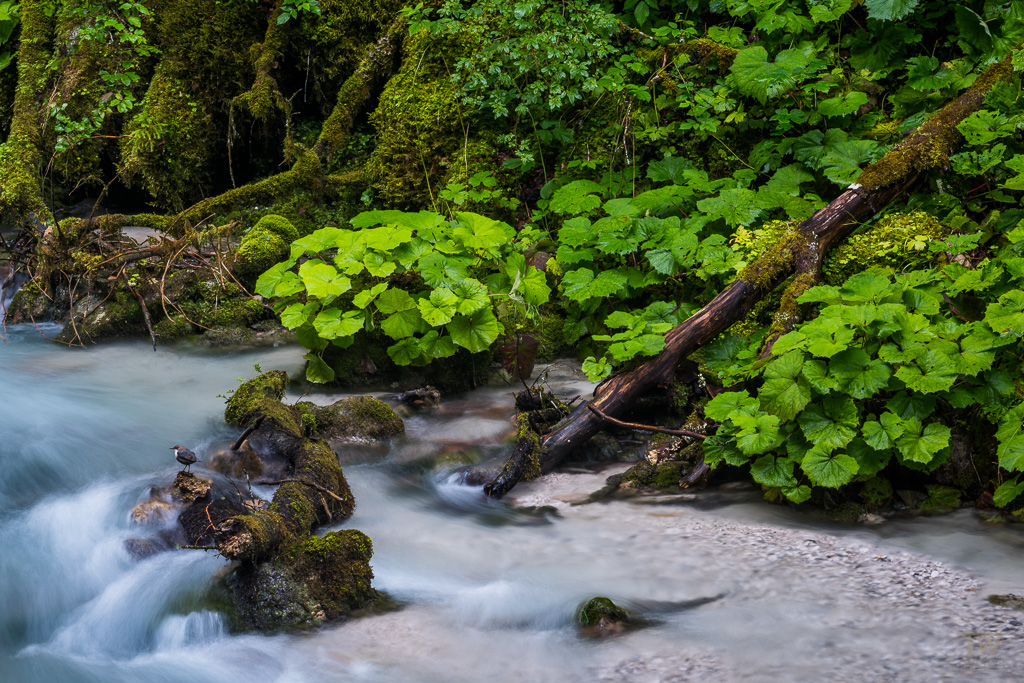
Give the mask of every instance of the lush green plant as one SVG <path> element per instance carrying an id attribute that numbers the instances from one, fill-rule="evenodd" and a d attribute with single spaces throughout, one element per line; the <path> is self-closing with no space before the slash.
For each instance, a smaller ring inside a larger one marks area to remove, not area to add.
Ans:
<path id="1" fill-rule="evenodd" d="M 775 342 L 769 362 L 759 362 L 744 339 L 729 335 L 707 351 L 710 368 L 726 370 L 732 379 L 761 377 L 762 384 L 754 397 L 747 391 L 722 392 L 706 405 L 706 416 L 722 423 L 716 435 L 705 442 L 705 459 L 711 464 L 749 465 L 755 482 L 798 503 L 809 498 L 811 486 L 837 488 L 853 482 L 870 482 L 894 460 L 904 468 L 932 471 L 949 457 L 950 422 L 960 415 L 997 424 L 999 466 L 1014 475 L 996 490 L 996 504 L 1007 505 L 1024 490 L 1018 473 L 1024 472 L 1024 407 L 1016 386 L 1024 344 L 1024 258 L 1024 220 L 1003 236 L 1008 244 L 997 258 L 973 270 L 960 264 L 893 275 L 891 271 L 877 270 L 855 274 L 840 287 L 818 285 L 799 297 L 803 304 L 823 304 L 817 316 Z M 955 238 L 941 246 L 953 253 L 963 249 Z M 886 487 L 877 481 L 870 488 Z"/>
<path id="2" fill-rule="evenodd" d="M 503 332 L 512 330 L 536 315 L 536 307 L 548 301 L 550 291 L 544 274 L 526 263 L 523 253 L 538 235 L 530 229 L 517 233 L 508 225 L 471 212 L 457 212 L 449 219 L 434 212 L 371 211 L 358 214 L 351 222 L 353 230 L 328 227 L 292 242 L 290 259 L 272 267 L 257 280 L 256 292 L 274 300 L 284 325 L 297 331 L 301 342 L 309 349 L 307 376 L 313 382 L 333 381 L 335 371 L 323 360 L 322 353 L 329 343 L 346 348 L 358 333 L 379 330 L 394 341 L 387 354 L 399 365 L 421 365 L 453 355 L 459 347 L 475 353 L 487 350 Z"/>
<path id="3" fill-rule="evenodd" d="M 20 20 L 20 4 L 14 0 L 4 0 L 0 5 L 0 72 L 10 64 L 14 54 L 7 47 L 11 41 Z"/>

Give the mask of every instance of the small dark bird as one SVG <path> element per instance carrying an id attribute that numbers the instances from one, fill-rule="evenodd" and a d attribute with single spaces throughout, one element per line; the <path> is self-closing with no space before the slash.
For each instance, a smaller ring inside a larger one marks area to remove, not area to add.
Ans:
<path id="1" fill-rule="evenodd" d="M 175 451 L 175 456 L 177 461 L 185 466 L 185 470 L 189 470 L 191 465 L 199 461 L 194 452 L 184 446 L 176 445 L 170 448 Z"/>

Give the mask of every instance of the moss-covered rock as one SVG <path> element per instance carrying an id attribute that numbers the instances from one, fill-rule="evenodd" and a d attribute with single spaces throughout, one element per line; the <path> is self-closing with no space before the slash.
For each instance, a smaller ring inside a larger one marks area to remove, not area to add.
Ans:
<path id="1" fill-rule="evenodd" d="M 280 400 L 284 395 L 289 379 L 286 372 L 275 370 L 260 375 L 241 384 L 228 399 L 224 417 L 228 423 L 239 425 L 246 424 L 253 416 L 270 414 L 279 412 Z M 297 421 L 292 418 L 296 433 L 301 433 L 301 429 Z"/>
<path id="2" fill-rule="evenodd" d="M 369 561 L 372 555 L 372 543 L 368 537 L 355 529 L 328 533 L 321 537 L 312 536 L 284 550 L 271 561 L 239 567 L 227 580 L 227 585 L 246 624 L 252 628 L 267 632 L 316 626 L 330 620 L 341 618 L 374 602 L 380 597 L 371 585 L 373 574 Z"/>
<path id="3" fill-rule="evenodd" d="M 160 339 L 166 341 L 183 338 L 192 334 L 194 330 L 193 325 L 183 316 L 179 314 L 172 314 L 172 316 L 161 321 L 154 325 L 154 331 Z"/>
<path id="4" fill-rule="evenodd" d="M 294 225 L 286 218 L 282 216 L 274 214 L 266 214 L 258 220 L 252 229 L 253 231 L 262 230 L 266 230 L 275 233 L 284 241 L 289 244 L 298 238 L 299 234 Z"/>
<path id="5" fill-rule="evenodd" d="M 102 302 L 88 310 L 81 313 L 76 310 L 75 320 L 67 322 L 56 338 L 58 342 L 74 344 L 84 342 L 94 342 L 103 339 L 141 335 L 147 333 L 142 307 L 136 298 L 128 292 L 118 292 L 115 297 Z M 87 299 L 84 305 L 75 309 L 88 309 L 90 303 Z"/>
<path id="6" fill-rule="evenodd" d="M 310 432 L 331 439 L 359 442 L 370 442 L 388 438 L 405 433 L 404 422 L 389 405 L 375 398 L 367 396 L 356 396 L 340 400 L 329 406 L 320 406 L 307 402 L 298 403 L 296 408 L 301 411 L 303 423 L 307 426 Z"/>
<path id="7" fill-rule="evenodd" d="M 621 483 L 625 486 L 633 488 L 652 488 L 662 490 L 678 490 L 680 486 L 680 481 L 687 467 L 685 463 L 680 461 L 670 461 L 660 462 L 655 465 L 646 460 L 642 460 L 622 474 Z"/>
<path id="8" fill-rule="evenodd" d="M 227 330 L 247 327 L 263 318 L 267 314 L 262 304 L 249 296 L 238 286 L 230 283 L 222 284 L 210 281 L 199 281 L 186 289 L 179 303 L 182 313 L 193 323 L 207 330 Z"/>
<path id="9" fill-rule="evenodd" d="M 235 260 L 232 268 L 234 273 L 246 281 L 254 281 L 262 273 L 278 262 L 287 258 L 289 254 L 289 245 L 280 235 L 266 228 L 255 228 L 245 235 L 235 254 Z"/>

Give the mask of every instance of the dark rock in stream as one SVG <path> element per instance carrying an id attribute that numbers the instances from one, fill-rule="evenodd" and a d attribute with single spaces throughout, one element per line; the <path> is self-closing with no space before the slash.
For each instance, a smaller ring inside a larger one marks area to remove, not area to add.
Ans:
<path id="1" fill-rule="evenodd" d="M 326 533 L 323 537 L 312 536 L 284 550 L 271 560 L 255 564 L 245 563 L 229 576 L 226 585 L 247 626 L 266 632 L 317 626 L 327 621 L 343 617 L 378 600 L 381 596 L 370 586 L 373 575 L 369 562 L 372 555 L 372 543 L 366 535 L 354 529 Z"/>

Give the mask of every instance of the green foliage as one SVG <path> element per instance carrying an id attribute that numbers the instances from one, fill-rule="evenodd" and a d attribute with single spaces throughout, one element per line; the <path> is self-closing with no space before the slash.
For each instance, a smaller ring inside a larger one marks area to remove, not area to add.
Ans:
<path id="1" fill-rule="evenodd" d="M 328 344 L 349 347 L 358 333 L 379 330 L 394 341 L 387 353 L 397 365 L 424 365 L 436 359 L 451 357 L 459 347 L 475 353 L 487 350 L 501 335 L 538 318 L 537 307 L 547 302 L 551 291 L 542 272 L 527 264 L 521 252 L 531 244 L 529 231 L 517 233 L 508 225 L 471 212 L 457 212 L 449 219 L 432 212 L 411 213 L 391 210 L 363 212 L 351 220 L 353 230 L 326 227 L 292 242 L 290 258 L 273 266 L 257 279 L 256 292 L 274 301 L 284 325 L 297 331 L 300 341 L 309 349 L 307 376 L 313 382 L 333 381 L 336 372 L 321 357 Z"/>
<path id="2" fill-rule="evenodd" d="M 423 2 L 406 11 L 412 35 L 424 30 L 436 34 L 467 37 L 475 44 L 471 52 L 454 64 L 455 77 L 462 85 L 464 101 L 471 106 L 491 111 L 496 116 L 556 110 L 576 102 L 597 89 L 596 68 L 614 49 L 611 39 L 616 29 L 615 21 L 599 3 L 577 2 L 568 12 L 561 4 L 540 0 L 521 0 L 510 3 L 497 0 L 482 0 L 466 5 L 458 0 L 447 0 L 434 12 L 426 12 Z"/>
<path id="3" fill-rule="evenodd" d="M 1006 246 L 999 256 L 975 271 L 953 262 L 940 268 L 897 274 L 878 268 L 854 274 L 840 286 L 820 285 L 801 295 L 800 303 L 821 305 L 817 315 L 776 341 L 770 362 L 753 366 L 738 353 L 722 353 L 723 345 L 737 349 L 740 343 L 730 336 L 709 349 L 713 367 L 727 365 L 736 381 L 759 375 L 764 379 L 755 398 L 745 391 L 723 393 L 707 404 L 704 414 L 722 424 L 706 450 L 709 463 L 749 464 L 755 481 L 794 500 L 804 497 L 799 486 L 838 488 L 854 482 L 872 483 L 891 462 L 910 469 L 932 471 L 948 458 L 953 415 L 967 413 L 998 426 L 995 434 L 999 466 L 1013 475 L 1024 471 L 1024 403 L 1009 378 L 1019 374 L 1024 334 L 1024 272 L 1015 253 L 1024 235 L 1024 222 L 1002 236 Z M 998 487 L 997 504 L 1007 505 L 1024 490 L 1015 476 Z M 966 300 L 980 299 L 971 318 L 964 317 L 959 307 Z M 951 504 L 946 493 L 936 490 L 932 507 L 940 508 Z"/>
<path id="4" fill-rule="evenodd" d="M 12 41 L 16 29 L 20 20 L 20 3 L 13 0 L 4 0 L 0 5 L 0 72 L 10 65 L 14 54 L 8 47 Z"/>

